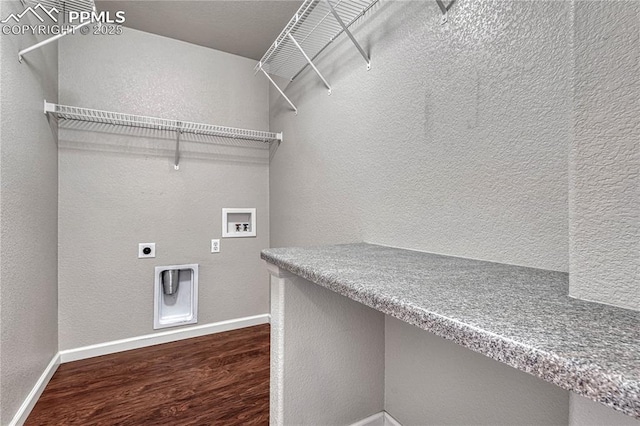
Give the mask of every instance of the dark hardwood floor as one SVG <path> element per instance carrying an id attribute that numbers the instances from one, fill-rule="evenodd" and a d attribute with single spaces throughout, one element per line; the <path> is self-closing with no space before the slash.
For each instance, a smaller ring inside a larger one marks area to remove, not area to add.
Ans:
<path id="1" fill-rule="evenodd" d="M 63 364 L 59 367 L 28 419 L 26 425 L 265 425 L 269 422 L 269 326 L 268 324 L 109 355 Z"/>

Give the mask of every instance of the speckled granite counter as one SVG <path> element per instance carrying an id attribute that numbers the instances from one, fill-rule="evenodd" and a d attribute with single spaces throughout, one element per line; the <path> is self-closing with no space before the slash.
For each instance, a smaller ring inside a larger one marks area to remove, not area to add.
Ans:
<path id="1" fill-rule="evenodd" d="M 276 266 L 382 312 L 450 340 L 470 349 L 640 419 L 640 312 L 568 298 L 568 274 L 564 273 L 439 255 L 361 243 L 307 248 L 264 249 L 260 257 Z"/>

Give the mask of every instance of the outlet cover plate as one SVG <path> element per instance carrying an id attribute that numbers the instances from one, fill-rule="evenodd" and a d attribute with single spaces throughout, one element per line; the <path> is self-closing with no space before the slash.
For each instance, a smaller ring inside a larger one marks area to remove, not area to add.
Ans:
<path id="1" fill-rule="evenodd" d="M 155 251 L 156 253 L 155 243 L 139 243 L 138 252 L 138 258 L 155 258 Z"/>
<path id="2" fill-rule="evenodd" d="M 211 242 L 211 253 L 219 253 L 220 251 L 220 240 L 218 239 L 212 239 Z"/>

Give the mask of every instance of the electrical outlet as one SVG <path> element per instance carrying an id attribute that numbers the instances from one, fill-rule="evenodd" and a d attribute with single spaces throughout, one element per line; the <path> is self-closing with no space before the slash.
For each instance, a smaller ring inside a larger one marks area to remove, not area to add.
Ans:
<path id="1" fill-rule="evenodd" d="M 218 239 L 212 239 L 211 242 L 211 253 L 219 253 L 220 251 L 220 240 Z"/>
<path id="2" fill-rule="evenodd" d="M 155 243 L 140 243 L 139 245 L 138 254 L 138 258 L 155 258 Z"/>

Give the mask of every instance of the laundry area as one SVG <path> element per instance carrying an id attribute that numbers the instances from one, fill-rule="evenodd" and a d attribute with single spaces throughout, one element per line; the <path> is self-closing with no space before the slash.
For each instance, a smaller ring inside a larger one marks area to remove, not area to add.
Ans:
<path id="1" fill-rule="evenodd" d="M 0 0 L 0 425 L 166 424 L 171 425 L 639 425 L 640 404 L 640 2 L 632 0 L 168 0 Z"/>

